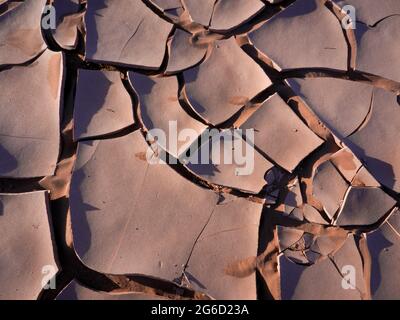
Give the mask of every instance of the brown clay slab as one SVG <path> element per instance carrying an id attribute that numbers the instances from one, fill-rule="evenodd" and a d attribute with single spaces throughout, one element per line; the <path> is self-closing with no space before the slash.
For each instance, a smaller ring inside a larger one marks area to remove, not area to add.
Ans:
<path id="1" fill-rule="evenodd" d="M 180 29 L 176 29 L 172 40 L 169 46 L 169 57 L 168 64 L 166 70 L 166 74 L 170 74 L 180 72 L 187 69 L 192 67 L 197 64 L 205 57 L 207 50 L 208 46 L 194 43 L 192 35 L 189 33 Z"/>
<path id="2" fill-rule="evenodd" d="M 194 285 L 216 299 L 256 299 L 256 284 L 255 273 L 242 274 L 242 268 L 246 267 L 247 262 L 251 271 L 252 263 L 249 261 L 254 261 L 257 254 L 259 222 L 263 204 L 257 204 L 246 199 L 227 196 L 223 202 L 216 206 L 212 215 L 206 227 L 198 239 L 188 263 L 186 274 L 193 279 Z"/>
<path id="3" fill-rule="evenodd" d="M 46 0 L 27 0 L 16 6 L 10 7 L 8 11 L 0 15 L 0 65 L 16 64 L 20 64 L 28 61 L 36 56 L 46 48 L 41 31 L 41 18 L 44 7 L 46 3 Z"/>
<path id="4" fill-rule="evenodd" d="M 80 69 L 78 72 L 78 77 L 75 101 L 74 110 L 74 140 L 85 138 L 100 136 L 118 131 L 134 123 L 133 108 L 131 98 L 124 86 L 121 79 L 121 75 L 119 72 L 100 70 L 88 70 Z"/>
<path id="5" fill-rule="evenodd" d="M 381 188 L 371 187 L 350 187 L 344 199 L 343 205 L 339 213 L 335 224 L 342 226 L 354 226 L 371 225 L 375 223 L 391 210 L 397 202 L 384 192 Z"/>
<path id="6" fill-rule="evenodd" d="M 195 0 L 182 0 L 185 9 L 189 12 L 190 16 L 194 22 L 196 22 L 205 26 L 209 26 L 214 7 L 216 0 L 205 0 L 201 1 Z"/>
<path id="7" fill-rule="evenodd" d="M 47 284 L 47 280 L 50 280 L 58 271 L 54 253 L 53 242 L 50 227 L 47 197 L 47 193 L 43 191 L 18 194 L 0 194 L 0 229 L 1 233 L 0 248 L 1 252 L 0 259 L 0 281 L 1 285 L 0 300 L 35 300 Z"/>
<path id="8" fill-rule="evenodd" d="M 312 110 L 319 119 L 340 139 L 344 138 L 355 132 L 364 121 L 369 113 L 372 97 L 373 87 L 362 83 L 340 79 L 328 78 L 319 78 L 297 79 L 287 79 L 289 84 L 296 94 L 302 98 Z"/>
<path id="9" fill-rule="evenodd" d="M 0 176 L 17 178 L 28 177 L 36 177 L 53 175 L 59 152 L 59 142 L 60 134 L 59 129 L 61 106 L 61 93 L 63 86 L 63 58 L 61 53 L 45 51 L 37 60 L 27 67 L 16 67 L 0 72 L 0 85 L 2 92 L 0 99 Z"/>
<path id="10" fill-rule="evenodd" d="M 146 69 L 158 69 L 161 65 L 165 54 L 167 39 L 173 25 L 160 18 L 154 13 L 141 1 L 120 0 L 118 2 L 110 0 L 89 0 L 85 20 L 87 32 L 86 41 L 86 59 L 89 61 L 110 63 L 115 64 Z"/>
<path id="11" fill-rule="evenodd" d="M 324 142 L 310 130 L 281 98 L 278 94 L 274 94 L 264 102 L 264 104 L 245 121 L 241 127 L 243 129 L 254 129 L 255 133 L 254 144 L 270 158 L 283 168 L 289 171 L 293 171 L 302 160 Z"/>
<path id="12" fill-rule="evenodd" d="M 396 95 L 390 92 L 375 88 L 374 91 L 374 99 L 371 113 L 367 121 L 356 133 L 349 137 L 350 142 L 349 146 L 355 154 L 363 163 L 369 172 L 383 185 L 398 192 L 400 189 L 400 182 L 399 178 L 400 172 L 400 165 L 398 160 L 400 157 L 400 145 L 392 142 L 400 140 L 400 134 L 398 128 L 400 121 L 400 110 Z"/>
<path id="13" fill-rule="evenodd" d="M 150 165 L 145 158 L 148 147 L 141 133 L 135 132 L 119 138 L 97 141 L 79 142 L 77 162 L 73 174 L 71 189 L 71 210 L 75 249 L 84 263 L 97 271 L 116 274 L 135 273 L 151 275 L 169 280 L 173 280 L 181 275 L 182 268 L 190 254 L 194 240 L 205 224 L 218 200 L 218 196 L 212 192 L 203 189 L 182 177 L 165 164 Z"/>
<path id="14" fill-rule="evenodd" d="M 97 271 L 118 274 L 138 273 L 170 280 L 180 281 L 188 261 L 195 278 L 205 285 L 205 291 L 211 295 L 218 295 L 222 298 L 246 295 L 255 296 L 255 284 L 254 277 L 250 277 L 246 280 L 226 277 L 222 282 L 218 275 L 223 275 L 223 268 L 239 259 L 255 256 L 257 251 L 258 225 L 261 209 L 261 205 L 243 200 L 227 199 L 227 203 L 221 202 L 217 194 L 196 185 L 182 177 L 165 164 L 148 164 L 142 156 L 148 148 L 141 133 L 137 131 L 124 137 L 108 140 L 79 142 L 78 157 L 73 176 L 71 188 L 71 210 L 75 249 L 84 263 Z M 236 255 L 230 246 L 235 245 L 238 249 L 238 244 L 231 240 L 234 235 L 239 237 L 242 248 Z M 223 291 L 224 284 L 235 287 L 236 291 Z M 224 246 L 215 246 L 213 237 L 217 237 Z M 201 246 L 196 250 L 197 244 L 205 244 L 206 250 Z M 237 232 L 228 230 L 238 228 Z M 247 290 L 238 290 L 242 287 Z"/>
<path id="15" fill-rule="evenodd" d="M 313 195 L 320 201 L 323 206 L 324 210 L 331 219 L 333 218 L 336 212 L 340 207 L 347 191 L 349 187 L 349 185 L 343 178 L 334 165 L 330 161 L 326 161 L 316 168 L 313 178 Z"/>
<path id="16" fill-rule="evenodd" d="M 400 82 L 400 63 L 398 57 L 400 46 L 397 41 L 393 41 L 393 35 L 400 33 L 400 17 L 396 15 L 380 21 L 373 29 L 360 23 L 357 23 L 355 32 L 357 41 L 357 48 L 356 69 L 365 72 L 380 76 L 395 81 Z"/>
<path id="17" fill-rule="evenodd" d="M 216 125 L 222 123 L 233 115 L 247 103 L 251 99 L 263 90 L 271 85 L 271 81 L 257 64 L 239 47 L 234 38 L 215 42 L 211 56 L 197 67 L 188 70 L 184 72 L 185 85 L 187 97 L 192 106 L 203 118 Z"/>
<path id="18" fill-rule="evenodd" d="M 259 28 L 249 34 L 250 39 L 254 46 L 272 60 L 279 69 L 286 69 L 315 67 L 347 70 L 347 60 L 348 50 L 340 23 L 336 17 L 318 0 L 299 0 L 294 3 L 276 15 L 265 23 Z"/>
<path id="19" fill-rule="evenodd" d="M 160 10 L 165 11 L 166 11 L 183 7 L 180 0 L 150 0 L 153 4 L 157 6 Z"/>

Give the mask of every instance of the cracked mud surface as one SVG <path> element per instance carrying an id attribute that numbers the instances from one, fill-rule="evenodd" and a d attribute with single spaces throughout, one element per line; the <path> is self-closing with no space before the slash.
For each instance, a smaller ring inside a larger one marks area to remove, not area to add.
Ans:
<path id="1" fill-rule="evenodd" d="M 80 299 L 121 300 L 164 299 L 400 299 L 400 280 L 396 273 L 400 257 L 400 213 L 398 206 L 400 187 L 400 98 L 400 49 L 396 37 L 400 28 L 400 2 L 396 0 L 288 0 L 278 1 L 256 0 L 0 0 L 0 299 Z M 209 128 L 228 134 L 235 129 L 254 129 L 254 137 L 236 136 L 236 142 L 254 155 L 254 169 L 250 175 L 238 175 L 236 169 L 244 163 L 187 163 L 188 155 L 199 159 L 209 151 L 227 151 L 219 144 L 202 144 L 202 138 Z M 174 121 L 177 132 L 193 131 L 197 134 L 179 141 L 177 146 L 146 136 L 154 129 L 168 130 Z M 355 7 L 354 29 L 342 27 L 346 4 Z M 55 8 L 55 27 L 50 29 L 43 26 L 48 3 Z M 161 153 L 170 161 L 153 165 L 146 159 L 150 149 L 154 158 Z"/>

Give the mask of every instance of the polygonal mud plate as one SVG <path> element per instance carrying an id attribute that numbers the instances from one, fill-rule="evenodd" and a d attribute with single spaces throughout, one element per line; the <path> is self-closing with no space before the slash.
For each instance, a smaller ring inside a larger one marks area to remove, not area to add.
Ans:
<path id="1" fill-rule="evenodd" d="M 187 97 L 194 110 L 212 124 L 220 124 L 229 118 L 242 108 L 245 104 L 263 90 L 270 86 L 271 82 L 260 67 L 239 47 L 234 38 L 229 38 L 231 39 L 218 41 L 215 43 L 210 57 L 198 66 L 184 72 L 185 86 Z"/>
<path id="2" fill-rule="evenodd" d="M 264 104 L 260 107 L 241 125 L 240 129 L 254 129 L 254 133 L 255 137 L 253 143 L 257 147 L 269 158 L 288 171 L 292 172 L 302 160 L 323 143 L 323 141 L 309 129 L 291 109 L 280 97 L 278 94 L 274 94 L 264 102 Z"/>
<path id="3" fill-rule="evenodd" d="M 400 164 L 398 160 L 400 157 L 400 145 L 392 142 L 400 140 L 400 131 L 398 130 L 400 121 L 400 107 L 395 94 L 382 89 L 374 88 L 374 96 L 371 113 L 367 120 L 359 130 L 349 137 L 348 146 L 363 163 L 370 173 L 383 185 L 398 192 L 400 191 Z"/>
<path id="4" fill-rule="evenodd" d="M 371 107 L 373 86 L 353 81 L 349 81 L 341 79 L 327 78 L 291 79 L 287 80 L 292 89 L 303 99 L 321 121 L 335 134 L 341 139 L 350 135 L 358 129 L 368 116 Z"/>
<path id="5" fill-rule="evenodd" d="M 393 41 L 393 35 L 400 33 L 400 17 L 396 15 L 380 21 L 373 29 L 357 22 L 356 28 L 357 50 L 356 69 L 365 72 L 380 76 L 395 81 L 400 82 L 400 62 L 398 56 L 400 46 L 397 41 Z"/>
<path id="6" fill-rule="evenodd" d="M 133 107 L 131 99 L 122 82 L 120 72 L 108 71 L 86 70 L 80 69 L 78 72 L 78 77 L 74 110 L 74 140 L 105 135 L 111 133 L 115 132 L 134 124 Z"/>
<path id="7" fill-rule="evenodd" d="M 322 1 L 316 0 L 298 0 L 266 22 L 258 29 L 249 33 L 249 37 L 254 46 L 274 62 L 279 69 L 308 68 L 317 67 L 347 70 L 347 63 L 348 49 L 340 22 L 329 9 L 322 4 Z"/>
<path id="8" fill-rule="evenodd" d="M 0 259 L 0 281 L 1 285 L 0 296 L 0 300 L 12 300 L 16 299 L 27 300 L 32 300 L 37 299 L 41 291 L 48 285 L 53 283 L 48 281 L 54 277 L 58 271 L 54 253 L 52 235 L 50 229 L 50 216 L 48 210 L 47 193 L 43 191 L 38 192 L 17 194 L 0 194 L 0 230 L 2 235 L 0 241 L 0 248 L 1 252 Z"/>
<path id="9" fill-rule="evenodd" d="M 19 66 L 0 72 L 0 86 L 2 90 L 0 97 L 0 176 L 17 178 L 28 177 L 38 177 L 52 175 L 55 169 L 59 152 L 60 126 L 60 113 L 62 109 L 63 71 L 63 57 L 61 53 L 57 53 L 46 50 L 37 60 L 28 66 L 24 67 Z"/>
<path id="10" fill-rule="evenodd" d="M 116 274 L 138 273 L 176 281 L 182 277 L 188 263 L 196 275 L 196 279 L 205 285 L 204 291 L 217 298 L 255 297 L 255 276 L 250 276 L 245 280 L 232 277 L 224 277 L 223 283 L 213 277 L 223 273 L 222 268 L 236 261 L 257 255 L 257 231 L 262 205 L 234 199 L 230 210 L 225 214 L 226 202 L 220 202 L 219 196 L 211 191 L 200 187 L 182 177 L 166 164 L 149 164 L 146 160 L 147 145 L 141 133 L 137 131 L 124 137 L 99 141 L 79 142 L 78 156 L 72 179 L 70 200 L 75 250 L 86 265 L 100 272 Z M 197 258 L 196 244 L 201 236 L 209 232 L 218 234 L 231 224 L 242 231 L 239 234 L 243 248 L 238 255 L 233 252 L 231 239 L 201 255 Z M 222 290 L 223 286 L 232 286 L 236 290 L 228 291 Z M 224 220 L 215 227 L 213 221 L 220 218 Z M 191 257 L 202 261 L 197 263 L 190 262 Z M 251 228 L 240 228 L 251 225 Z M 221 255 L 221 250 L 227 254 Z"/>
<path id="11" fill-rule="evenodd" d="M 119 0 L 120 1 L 106 0 L 89 0 L 85 20 L 87 32 L 86 41 L 86 60 L 97 62 L 102 62 L 146 69 L 157 69 L 161 66 L 166 50 L 167 39 L 172 29 L 173 25 L 160 18 L 153 12 L 141 1 Z"/>
<path id="12" fill-rule="evenodd" d="M 47 0 L 27 0 L 17 5 L 12 7 L 7 11 L 0 15 L 0 65 L 19 64 L 26 62 L 33 58 L 46 48 L 42 35 L 41 29 L 42 13 Z"/>

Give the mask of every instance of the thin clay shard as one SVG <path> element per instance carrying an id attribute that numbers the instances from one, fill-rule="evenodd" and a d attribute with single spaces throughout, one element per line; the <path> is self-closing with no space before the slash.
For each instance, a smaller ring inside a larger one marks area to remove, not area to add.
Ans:
<path id="1" fill-rule="evenodd" d="M 281 252 L 289 248 L 295 244 L 300 241 L 304 233 L 304 231 L 293 228 L 286 227 L 282 226 L 277 226 L 277 230 L 279 242 L 279 247 Z"/>
<path id="2" fill-rule="evenodd" d="M 89 0 L 85 17 L 87 33 L 86 38 L 86 58 L 88 61 L 108 63 L 146 69 L 158 69 L 161 65 L 165 54 L 167 39 L 172 29 L 173 25 L 160 18 L 155 14 L 141 1 L 121 0 L 117 2 L 110 0 Z M 117 35 L 115 29 L 119 30 Z"/>
<path id="3" fill-rule="evenodd" d="M 345 179 L 350 184 L 359 170 L 361 169 L 362 165 L 358 158 L 346 147 L 331 155 L 330 160 L 331 162 Z"/>
<path id="4" fill-rule="evenodd" d="M 122 82 L 120 73 L 112 71 L 84 70 L 82 68 L 78 73 L 78 78 L 75 101 L 74 114 L 74 140 L 79 140 L 83 138 L 91 138 L 116 132 L 134 123 L 133 111 L 131 98 L 125 89 Z"/>
<path id="5" fill-rule="evenodd" d="M 293 209 L 301 207 L 303 203 L 299 181 L 298 178 L 293 185 L 289 187 L 288 193 L 285 198 L 284 202 L 285 208 L 285 212 L 286 214 L 290 214 L 293 210 Z"/>
<path id="6" fill-rule="evenodd" d="M 176 29 L 174 36 L 170 44 L 169 49 L 169 57 L 168 64 L 166 70 L 166 74 L 170 74 L 180 72 L 184 70 L 188 69 L 199 63 L 205 56 L 207 51 L 208 46 L 206 45 L 197 44 L 193 43 L 193 36 L 189 33 L 180 29 Z"/>
<path id="7" fill-rule="evenodd" d="M 177 9 L 182 7 L 181 1 L 179 0 L 150 0 L 153 4 L 157 6 L 160 10 L 165 11 L 171 10 L 173 9 Z"/>
<path id="8" fill-rule="evenodd" d="M 41 291 L 47 287 L 54 287 L 55 276 L 58 271 L 58 267 L 55 258 L 49 219 L 47 192 L 42 191 L 38 192 L 17 194 L 0 194 L 0 229 L 2 234 L 0 242 L 0 249 L 2 253 L 0 256 L 0 281 L 1 285 L 0 300 L 33 300 L 37 299 Z"/>
<path id="9" fill-rule="evenodd" d="M 392 213 L 387 221 L 394 230 L 400 234 L 400 211 L 399 209 L 395 209 L 393 213 Z"/>
<path id="10" fill-rule="evenodd" d="M 347 70 L 347 56 L 348 50 L 340 23 L 337 19 L 321 1 L 315 0 L 298 0 L 266 22 L 259 28 L 249 34 L 249 38 L 254 46 L 274 62 L 279 69 L 283 70 L 297 68 L 310 68 L 315 67 Z"/>
<path id="11" fill-rule="evenodd" d="M 243 107 L 245 104 L 259 93 L 271 85 L 271 81 L 257 64 L 239 47 L 234 38 L 215 42 L 211 55 L 208 59 L 198 66 L 184 72 L 185 86 L 187 97 L 193 108 L 206 120 L 215 125 L 219 124 L 227 120 Z"/>
<path id="12" fill-rule="evenodd" d="M 73 280 L 67 287 L 63 289 L 61 293 L 57 296 L 57 300 L 95 300 L 169 300 L 159 296 L 149 294 L 130 292 L 108 292 L 96 291 L 86 287 Z"/>
<path id="13" fill-rule="evenodd" d="M 313 194 L 322 204 L 324 209 L 328 216 L 332 219 L 339 208 L 345 195 L 345 194 L 349 187 L 349 185 L 343 178 L 334 166 L 330 161 L 326 161 L 319 166 L 316 170 L 314 174 L 313 183 Z"/>
<path id="14" fill-rule="evenodd" d="M 53 37 L 54 39 L 60 47 L 67 50 L 71 50 L 76 48 L 78 40 L 78 30 L 83 22 L 84 12 L 79 12 L 80 8 L 80 0 L 56 0 L 53 4 L 55 9 L 56 17 L 56 26 L 55 30 L 52 30 Z"/>
<path id="15" fill-rule="evenodd" d="M 309 222 L 318 224 L 325 225 L 329 224 L 321 215 L 318 210 L 311 206 L 312 205 L 305 204 L 303 208 L 304 218 Z"/>
<path id="16" fill-rule="evenodd" d="M 254 129 L 255 133 L 254 144 L 270 158 L 283 168 L 291 172 L 297 167 L 300 162 L 324 142 L 317 136 L 303 123 L 278 94 L 274 94 L 273 96 L 266 100 L 262 106 L 246 121 L 241 126 L 242 129 Z"/>

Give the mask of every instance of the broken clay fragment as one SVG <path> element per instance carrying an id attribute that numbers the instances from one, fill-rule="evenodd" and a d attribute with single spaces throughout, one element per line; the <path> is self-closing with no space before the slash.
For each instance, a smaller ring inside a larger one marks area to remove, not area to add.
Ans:
<path id="1" fill-rule="evenodd" d="M 297 167 L 300 162 L 324 142 L 309 129 L 282 99 L 278 94 L 274 94 L 264 102 L 264 104 L 260 107 L 241 125 L 240 129 L 254 129 L 254 145 L 264 152 L 266 156 L 274 161 L 283 168 L 291 172 Z"/>
<path id="2" fill-rule="evenodd" d="M 88 70 L 80 69 L 78 72 L 78 79 L 75 99 L 74 116 L 74 140 L 97 137 L 116 132 L 133 124 L 134 123 L 133 108 L 131 99 L 122 82 L 120 72 L 100 70 Z"/>
<path id="3" fill-rule="evenodd" d="M 339 226 L 366 226 L 371 225 L 377 222 L 394 207 L 397 202 L 380 188 L 372 187 L 351 187 L 346 194 L 343 205 L 338 214 L 338 217 L 335 224 Z"/>
<path id="4" fill-rule="evenodd" d="M 80 8 L 80 0 L 56 0 L 53 4 L 55 9 L 56 17 L 56 28 L 52 30 L 52 34 L 54 39 L 60 47 L 67 50 L 71 50 L 76 48 L 78 40 L 78 30 L 83 21 L 84 12 L 79 12 Z"/>

